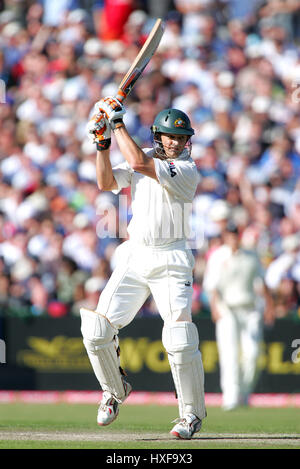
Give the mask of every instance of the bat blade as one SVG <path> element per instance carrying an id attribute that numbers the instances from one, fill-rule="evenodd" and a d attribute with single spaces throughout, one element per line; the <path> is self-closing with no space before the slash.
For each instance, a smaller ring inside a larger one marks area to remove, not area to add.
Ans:
<path id="1" fill-rule="evenodd" d="M 154 54 L 159 44 L 163 34 L 164 30 L 163 23 L 161 19 L 157 19 L 147 39 L 139 53 L 121 82 L 116 96 L 119 101 L 124 101 L 131 91 L 136 82 L 141 75 Z"/>

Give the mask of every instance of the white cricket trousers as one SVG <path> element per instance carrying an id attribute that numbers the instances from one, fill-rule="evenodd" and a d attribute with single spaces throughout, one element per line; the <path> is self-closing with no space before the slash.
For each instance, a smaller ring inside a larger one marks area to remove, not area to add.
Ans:
<path id="1" fill-rule="evenodd" d="M 223 404 L 223 409 L 229 409 L 240 404 L 247 404 L 248 397 L 252 391 L 255 384 L 257 372 L 257 361 L 260 349 L 260 344 L 262 337 L 262 316 L 261 312 L 245 308 L 236 308 L 233 310 L 226 309 L 227 311 L 223 311 L 222 316 L 216 323 L 216 337 L 219 355 L 220 375 Z"/>
<path id="2" fill-rule="evenodd" d="M 96 311 L 107 318 L 114 327 L 121 329 L 132 321 L 151 293 L 158 310 L 164 322 L 177 321 L 191 321 L 191 308 L 193 289 L 192 271 L 194 264 L 194 258 L 190 250 L 185 250 L 185 243 L 181 241 L 165 247 L 150 247 L 142 245 L 137 245 L 130 241 L 125 241 L 116 249 L 116 266 L 108 282 L 100 296 Z"/>
<path id="3" fill-rule="evenodd" d="M 106 317 L 111 325 L 118 330 L 129 324 L 134 318 L 151 293 L 164 323 L 162 334 L 162 341 L 167 352 L 178 400 L 180 419 L 188 413 L 192 413 L 202 420 L 206 415 L 204 396 L 204 373 L 201 355 L 199 348 L 199 340 L 197 328 L 192 321 L 191 308 L 193 288 L 192 271 L 194 264 L 194 258 L 190 250 L 185 250 L 185 243 L 181 242 L 166 247 L 156 248 L 137 245 L 129 241 L 118 247 L 116 253 L 118 258 L 114 271 L 100 297 L 96 310 L 100 315 Z"/>

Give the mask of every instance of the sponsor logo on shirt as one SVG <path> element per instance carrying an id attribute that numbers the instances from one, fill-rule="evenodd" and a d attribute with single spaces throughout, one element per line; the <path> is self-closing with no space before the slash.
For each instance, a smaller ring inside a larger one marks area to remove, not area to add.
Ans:
<path id="1" fill-rule="evenodd" d="M 177 176 L 175 175 L 177 174 L 175 165 L 173 161 L 170 161 L 169 164 L 170 173 L 171 177 Z"/>

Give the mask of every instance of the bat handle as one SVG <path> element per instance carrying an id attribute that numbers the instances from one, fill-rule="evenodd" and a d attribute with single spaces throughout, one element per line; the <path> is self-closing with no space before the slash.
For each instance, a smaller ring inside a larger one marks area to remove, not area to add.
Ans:
<path id="1" fill-rule="evenodd" d="M 124 93 L 122 89 L 119 89 L 116 95 L 116 98 L 122 103 L 125 99 L 127 95 Z"/>

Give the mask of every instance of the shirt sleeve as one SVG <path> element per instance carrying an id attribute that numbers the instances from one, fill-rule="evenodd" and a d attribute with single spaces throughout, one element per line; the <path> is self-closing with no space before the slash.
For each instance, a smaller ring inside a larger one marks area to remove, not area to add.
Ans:
<path id="1" fill-rule="evenodd" d="M 209 258 L 206 264 L 206 266 L 203 279 L 203 286 L 204 292 L 205 290 L 207 294 L 211 294 L 213 290 L 217 288 L 219 277 L 218 272 L 219 266 L 220 268 L 219 263 L 217 258 L 216 253 L 213 253 Z"/>
<path id="2" fill-rule="evenodd" d="M 127 163 L 127 162 L 119 164 L 112 169 L 114 177 L 117 183 L 118 187 L 117 189 L 111 191 L 115 194 L 118 194 L 121 190 L 131 185 L 132 175 L 133 171 L 132 170 Z"/>
<path id="3" fill-rule="evenodd" d="M 157 178 L 162 187 L 163 187 L 177 197 L 186 202 L 191 202 L 194 197 L 196 189 L 200 179 L 195 163 L 193 161 L 185 160 L 176 161 L 172 160 L 161 160 L 157 158 L 154 158 L 155 169 Z"/>
<path id="4" fill-rule="evenodd" d="M 214 290 L 218 289 L 219 284 L 222 271 L 224 267 L 224 262 L 228 259 L 229 253 L 228 248 L 224 246 L 219 247 L 211 253 L 207 261 L 203 279 L 203 289 L 210 295 Z"/>

